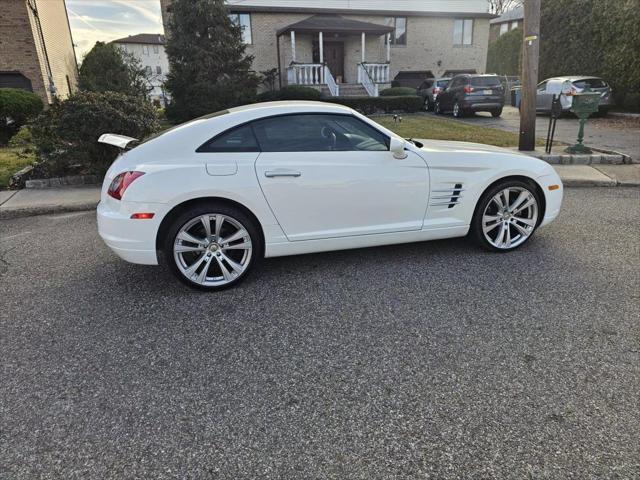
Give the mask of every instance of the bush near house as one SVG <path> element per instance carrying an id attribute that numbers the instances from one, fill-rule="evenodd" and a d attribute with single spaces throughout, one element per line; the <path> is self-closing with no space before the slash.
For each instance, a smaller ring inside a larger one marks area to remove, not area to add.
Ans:
<path id="1" fill-rule="evenodd" d="M 43 108 L 43 104 L 40 98 L 34 93 L 19 89 L 5 88 L 0 88 L 0 145 L 5 145 L 18 131 L 20 127 L 35 117 Z"/>
<path id="2" fill-rule="evenodd" d="M 341 104 L 354 109 L 364 114 L 385 113 L 392 113 L 397 112 L 410 113 L 420 111 L 424 103 L 423 98 L 415 95 L 414 96 L 378 97 L 330 97 L 322 99 L 328 102 Z"/>
<path id="3" fill-rule="evenodd" d="M 513 76 L 519 76 L 521 72 L 522 44 L 523 38 L 523 30 L 519 27 L 500 36 L 496 41 L 489 44 L 487 58 L 487 67 L 486 71 L 500 75 Z"/>
<path id="4" fill-rule="evenodd" d="M 36 119 L 31 128 L 33 139 L 40 162 L 38 166 L 38 175 L 47 176 L 54 176 L 72 173 L 104 173 L 119 153 L 115 147 L 98 143 L 97 138 L 104 133 L 114 133 L 142 139 L 158 129 L 158 120 L 154 107 L 142 98 L 113 92 L 80 92 L 61 102 L 56 102 Z"/>
<path id="5" fill-rule="evenodd" d="M 167 77 L 166 88 L 171 94 L 171 102 L 166 109 L 167 117 L 172 121 L 178 123 L 206 114 L 255 101 L 257 88 L 261 80 L 251 69 L 253 57 L 245 54 L 246 46 L 242 40 L 242 28 L 230 20 L 228 8 L 224 0 L 173 0 L 168 8 L 169 16 L 168 26 L 172 34 L 167 38 L 166 50 L 170 65 L 170 71 Z"/>
<path id="6" fill-rule="evenodd" d="M 379 91 L 379 95 L 383 97 L 390 96 L 416 96 L 416 89 L 411 88 L 407 87 L 393 87 L 389 88 Z"/>
<path id="7" fill-rule="evenodd" d="M 279 90 L 264 92 L 258 95 L 257 100 L 260 102 L 286 100 L 306 100 L 319 101 L 321 98 L 321 93 L 316 89 L 309 87 L 294 85 L 286 86 Z"/>

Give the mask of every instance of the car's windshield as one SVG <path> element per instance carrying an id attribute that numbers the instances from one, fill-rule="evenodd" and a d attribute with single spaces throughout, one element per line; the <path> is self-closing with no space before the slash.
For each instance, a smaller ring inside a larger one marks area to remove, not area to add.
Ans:
<path id="1" fill-rule="evenodd" d="M 487 76 L 483 77 L 471 77 L 471 85 L 475 87 L 496 86 L 501 86 L 500 79 L 496 76 Z"/>

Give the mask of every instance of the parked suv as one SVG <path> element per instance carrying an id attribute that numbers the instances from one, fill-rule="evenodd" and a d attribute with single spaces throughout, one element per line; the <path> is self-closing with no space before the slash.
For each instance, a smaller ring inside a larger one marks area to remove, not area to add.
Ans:
<path id="1" fill-rule="evenodd" d="M 502 113 L 504 102 L 504 89 L 498 75 L 482 75 L 463 74 L 453 77 L 446 89 L 437 96 L 434 109 L 437 114 L 452 112 L 454 116 L 459 118 L 468 113 L 483 111 L 490 112 L 493 117 L 499 117 Z"/>
<path id="2" fill-rule="evenodd" d="M 425 81 L 418 87 L 417 91 L 418 95 L 423 97 L 425 110 L 431 110 L 435 104 L 436 98 L 447 86 L 451 78 L 440 78 L 438 79 L 430 79 Z"/>
<path id="3" fill-rule="evenodd" d="M 598 77 L 576 76 L 566 76 L 546 79 L 537 86 L 537 95 L 536 108 L 537 112 L 550 112 L 553 96 L 554 94 L 559 96 L 563 112 L 569 111 L 572 105 L 572 96 L 577 93 L 588 92 L 596 92 L 601 95 L 599 103 L 599 113 L 605 115 L 613 104 L 612 91 L 610 86 L 602 79 Z"/>

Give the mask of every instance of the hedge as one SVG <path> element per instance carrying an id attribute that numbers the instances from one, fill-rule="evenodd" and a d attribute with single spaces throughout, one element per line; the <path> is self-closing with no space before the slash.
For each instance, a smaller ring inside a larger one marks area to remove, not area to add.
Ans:
<path id="1" fill-rule="evenodd" d="M 487 72 L 495 73 L 499 75 L 519 76 L 521 68 L 523 30 L 520 27 L 500 36 L 497 40 L 489 44 L 487 58 Z"/>
<path id="2" fill-rule="evenodd" d="M 319 101 L 321 98 L 321 93 L 316 89 L 309 87 L 294 85 L 286 86 L 279 90 L 263 92 L 257 96 L 259 102 L 289 100 L 312 100 Z"/>
<path id="3" fill-rule="evenodd" d="M 44 170 L 43 174 L 59 175 L 72 172 L 96 174 L 103 174 L 119 153 L 117 148 L 96 142 L 102 133 L 114 133 L 142 139 L 157 130 L 158 124 L 154 107 L 144 99 L 115 92 L 80 92 L 63 101 L 57 101 L 37 118 L 31 127 L 33 140 Z"/>
<path id="4" fill-rule="evenodd" d="M 417 91 L 416 89 L 407 87 L 394 87 L 388 88 L 383 90 L 379 92 L 379 95 L 384 97 L 389 96 L 415 96 Z"/>
<path id="5" fill-rule="evenodd" d="M 392 113 L 396 112 L 409 113 L 420 111 L 424 103 L 423 98 L 416 95 L 413 96 L 379 97 L 330 97 L 322 100 L 332 103 L 335 103 L 347 106 L 356 110 L 364 114 L 383 113 Z"/>
<path id="6" fill-rule="evenodd" d="M 25 90 L 8 88 L 0 88 L 0 144 L 5 144 L 20 128 L 23 125 L 35 117 L 43 108 L 43 103 L 39 96 L 31 92 Z"/>

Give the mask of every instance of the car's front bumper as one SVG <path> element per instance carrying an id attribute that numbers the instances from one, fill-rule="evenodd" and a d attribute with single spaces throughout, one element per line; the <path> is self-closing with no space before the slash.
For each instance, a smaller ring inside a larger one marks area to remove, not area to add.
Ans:
<path id="1" fill-rule="evenodd" d="M 99 234 L 103 240 L 118 256 L 126 261 L 138 264 L 157 265 L 158 261 L 156 249 L 156 238 L 159 226 L 167 211 L 167 206 L 163 204 L 119 201 L 109 198 L 103 198 L 97 207 L 97 220 Z M 131 219 L 131 215 L 135 213 L 153 213 L 154 217 L 150 219 Z"/>
<path id="2" fill-rule="evenodd" d="M 550 173 L 537 178 L 537 181 L 544 193 L 545 197 L 545 213 L 540 226 L 543 226 L 555 220 L 559 215 L 563 199 L 564 187 L 558 174 L 554 171 Z M 554 186 L 559 186 L 559 188 L 552 190 L 549 189 Z"/>

